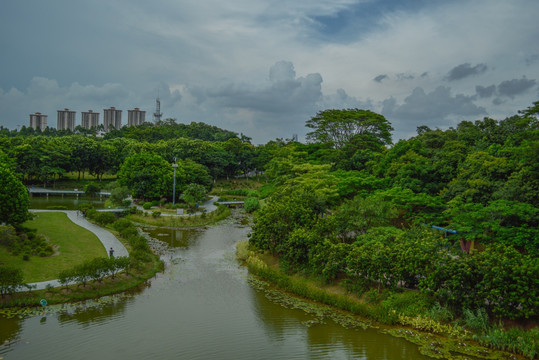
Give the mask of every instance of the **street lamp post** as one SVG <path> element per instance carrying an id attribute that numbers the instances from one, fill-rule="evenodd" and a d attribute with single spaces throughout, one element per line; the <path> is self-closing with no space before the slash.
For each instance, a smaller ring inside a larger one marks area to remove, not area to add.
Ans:
<path id="1" fill-rule="evenodd" d="M 176 170 L 178 166 L 178 164 L 176 162 L 176 156 L 174 159 L 174 164 L 172 166 L 174 171 L 173 188 L 173 207 L 175 204 L 175 197 L 176 179 Z"/>

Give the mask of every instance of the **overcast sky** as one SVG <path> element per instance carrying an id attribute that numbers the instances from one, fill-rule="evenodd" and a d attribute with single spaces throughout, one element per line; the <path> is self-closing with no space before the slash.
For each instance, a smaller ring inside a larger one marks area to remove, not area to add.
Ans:
<path id="1" fill-rule="evenodd" d="M 305 122 L 321 110 L 332 108 L 360 108 L 382 113 L 394 126 L 393 141 L 413 136 L 420 125 L 445 129 L 463 120 L 476 120 L 488 116 L 500 120 L 530 106 L 539 99 L 539 1 L 535 0 L 377 0 L 151 0 L 1 0 L 0 8 L 0 125 L 12 129 L 29 124 L 29 113 L 47 113 L 49 126 L 56 127 L 56 110 L 66 108 L 77 111 L 77 125 L 82 111 L 101 111 L 112 106 L 123 110 L 123 123 L 127 123 L 127 110 L 137 107 L 147 111 L 147 120 L 151 120 L 158 91 L 164 118 L 174 118 L 183 123 L 203 122 L 252 137 L 256 145 L 277 138 L 290 138 L 295 134 L 303 141 L 306 131 Z"/>

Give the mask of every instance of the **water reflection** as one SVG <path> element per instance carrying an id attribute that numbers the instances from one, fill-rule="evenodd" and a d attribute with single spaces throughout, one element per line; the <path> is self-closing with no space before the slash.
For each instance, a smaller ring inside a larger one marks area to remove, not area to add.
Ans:
<path id="1" fill-rule="evenodd" d="M 169 246 L 173 248 L 181 247 L 186 248 L 190 246 L 195 246 L 197 240 L 206 229 L 201 228 L 191 229 L 186 229 L 166 227 L 145 227 L 141 229 L 151 237 L 160 241 L 165 242 Z"/>
<path id="2" fill-rule="evenodd" d="M 292 338 L 297 338 L 306 343 L 308 351 L 308 358 L 313 359 L 343 358 L 366 359 L 429 359 L 420 354 L 416 346 L 402 339 L 391 337 L 381 333 L 376 328 L 364 328 L 348 329 L 336 323 L 326 316 L 320 324 L 316 317 L 302 310 L 285 308 L 269 300 L 263 291 L 253 291 L 251 295 L 256 313 L 260 320 L 259 324 L 265 329 L 266 335 L 276 342 L 284 342 Z M 314 325 L 309 325 L 311 321 L 315 321 Z"/>
<path id="3" fill-rule="evenodd" d="M 90 326 L 94 324 L 104 323 L 122 315 L 125 312 L 127 304 L 132 301 L 130 297 L 119 295 L 117 295 L 80 303 L 74 306 L 69 304 L 64 306 L 57 314 L 57 318 L 60 323 L 64 323 L 75 322 L 84 326 Z"/>

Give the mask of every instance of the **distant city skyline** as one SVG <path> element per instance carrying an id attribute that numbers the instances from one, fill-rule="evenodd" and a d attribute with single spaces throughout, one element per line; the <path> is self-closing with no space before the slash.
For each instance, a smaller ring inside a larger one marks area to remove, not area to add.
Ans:
<path id="1" fill-rule="evenodd" d="M 101 126 L 99 119 L 101 113 L 91 110 L 85 111 L 81 111 L 80 122 L 76 122 L 76 111 L 65 108 L 61 110 L 57 110 L 57 117 L 56 130 L 69 130 L 74 131 L 77 126 L 88 129 Z M 128 123 L 122 124 L 122 110 L 111 107 L 108 109 L 103 109 L 103 124 L 105 132 L 109 132 L 112 128 L 119 129 L 124 126 L 138 126 L 145 122 L 145 115 L 146 111 L 135 108 L 128 111 Z M 53 128 L 47 121 L 48 115 L 40 112 L 29 115 L 29 127 L 36 129 L 39 128 L 43 131 L 47 127 Z"/>

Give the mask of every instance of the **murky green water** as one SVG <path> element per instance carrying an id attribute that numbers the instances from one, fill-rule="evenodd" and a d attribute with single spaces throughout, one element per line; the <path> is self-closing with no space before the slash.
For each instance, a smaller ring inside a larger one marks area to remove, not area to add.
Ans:
<path id="1" fill-rule="evenodd" d="M 55 206 L 65 206 L 69 210 L 77 210 L 80 205 L 86 203 L 91 203 L 96 209 L 100 209 L 104 208 L 106 198 L 99 199 L 99 197 L 91 198 L 93 197 L 81 196 L 77 197 L 74 195 L 56 196 L 52 196 L 47 197 L 42 195 L 33 195 L 29 197 L 30 201 L 30 209 L 48 209 Z"/>
<path id="2" fill-rule="evenodd" d="M 248 235 L 249 227 L 235 223 L 228 223 L 204 229 L 192 230 L 177 230 L 157 229 L 151 232 L 153 236 L 167 242 L 170 246 L 164 247 L 163 258 L 167 264 L 166 271 L 150 281 L 148 286 L 134 294 L 103 299 L 98 303 L 94 302 L 50 308 L 48 313 L 23 319 L 0 319 L 0 358 L 9 359 L 289 359 L 425 359 L 419 354 L 416 346 L 401 339 L 382 334 L 375 329 L 347 329 L 329 320 L 322 324 L 306 325 L 314 317 L 300 310 L 285 308 L 269 300 L 263 292 L 255 290 L 248 283 L 246 269 L 239 266 L 235 259 L 235 243 Z"/>

